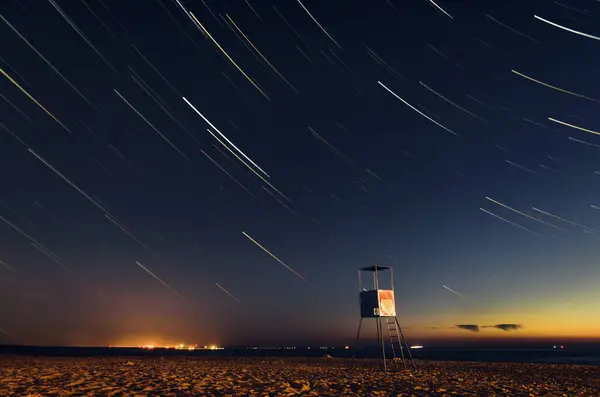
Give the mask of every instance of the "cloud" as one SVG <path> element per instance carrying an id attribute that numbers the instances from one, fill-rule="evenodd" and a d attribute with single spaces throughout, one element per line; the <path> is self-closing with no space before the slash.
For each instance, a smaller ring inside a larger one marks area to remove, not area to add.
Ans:
<path id="1" fill-rule="evenodd" d="M 474 332 L 479 332 L 485 328 L 493 328 L 508 332 L 512 331 L 516 331 L 524 327 L 520 324 L 504 324 L 488 325 L 466 324 L 459 324 L 449 327 L 443 327 L 431 326 L 426 328 L 434 330 L 449 329 L 460 329 L 469 331 Z"/>
<path id="2" fill-rule="evenodd" d="M 502 330 L 507 332 L 511 331 L 515 331 L 522 328 L 522 325 L 518 324 L 496 324 L 498 325 L 494 325 L 486 326 L 486 328 L 494 328 Z"/>
<path id="3" fill-rule="evenodd" d="M 479 332 L 480 330 L 478 325 L 470 324 L 462 324 L 458 325 L 455 325 L 455 327 L 461 329 L 470 331 L 475 332 Z"/>

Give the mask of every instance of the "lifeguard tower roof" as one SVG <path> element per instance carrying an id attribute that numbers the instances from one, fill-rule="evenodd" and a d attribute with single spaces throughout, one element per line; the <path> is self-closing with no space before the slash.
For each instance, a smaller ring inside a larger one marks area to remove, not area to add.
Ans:
<path id="1" fill-rule="evenodd" d="M 378 271 L 387 270 L 391 268 L 392 267 L 388 266 L 374 265 L 376 266 L 371 266 L 358 269 L 361 271 L 375 272 Z"/>

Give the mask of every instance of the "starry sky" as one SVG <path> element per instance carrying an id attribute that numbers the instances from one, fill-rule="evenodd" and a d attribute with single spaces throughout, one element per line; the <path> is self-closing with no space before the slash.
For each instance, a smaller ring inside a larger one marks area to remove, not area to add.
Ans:
<path id="1" fill-rule="evenodd" d="M 0 342 L 51 345 L 125 345 L 185 343 L 211 344 L 342 343 L 353 339 L 359 319 L 356 269 L 378 263 L 393 266 L 399 319 L 410 343 L 425 343 L 430 340 L 593 339 L 600 328 L 600 253 L 600 81 L 596 78 L 600 65 L 600 3 L 592 0 L 536 1 L 389 1 L 135 0 L 6 0 L 0 9 Z"/>

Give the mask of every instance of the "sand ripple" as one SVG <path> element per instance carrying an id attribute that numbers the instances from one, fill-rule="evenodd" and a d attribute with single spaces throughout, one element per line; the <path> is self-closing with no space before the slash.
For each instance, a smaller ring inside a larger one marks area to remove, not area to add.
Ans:
<path id="1" fill-rule="evenodd" d="M 255 396 L 600 396 L 600 367 L 568 365 L 418 361 L 419 372 L 399 371 L 385 374 L 376 368 L 372 360 L 360 360 L 356 370 L 348 370 L 348 360 L 290 359 L 257 359 L 157 358 L 54 358 L 0 357 L 0 396 L 14 397 L 82 396 Z"/>

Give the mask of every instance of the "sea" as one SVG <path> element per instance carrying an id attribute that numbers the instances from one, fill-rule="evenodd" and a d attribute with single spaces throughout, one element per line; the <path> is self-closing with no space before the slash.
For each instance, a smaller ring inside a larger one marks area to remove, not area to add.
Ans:
<path id="1" fill-rule="evenodd" d="M 154 349 L 114 347 L 50 347 L 5 345 L 0 347 L 0 355 L 11 355 L 55 357 L 100 357 L 129 356 L 152 357 L 307 357 L 319 358 L 320 357 L 351 358 L 354 353 L 357 358 L 370 358 L 381 357 L 381 348 L 376 346 L 366 346 L 354 352 L 351 348 L 343 346 L 310 346 L 254 347 L 238 347 L 222 348 L 218 350 L 202 349 L 194 349 L 152 348 Z M 504 362 L 562 364 L 571 364 L 600 366 L 600 344 L 579 344 L 568 346 L 516 347 L 491 348 L 487 347 L 463 347 L 425 346 L 409 349 L 413 358 L 418 359 L 449 361 Z M 385 354 L 391 358 L 392 351 L 388 350 Z M 404 348 L 403 353 L 408 357 L 408 352 Z"/>

